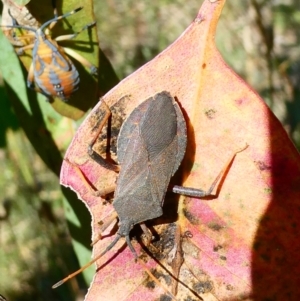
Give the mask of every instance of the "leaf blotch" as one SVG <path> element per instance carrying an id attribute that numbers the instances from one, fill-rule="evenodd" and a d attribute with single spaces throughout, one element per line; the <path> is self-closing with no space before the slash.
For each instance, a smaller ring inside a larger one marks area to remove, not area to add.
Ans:
<path id="1" fill-rule="evenodd" d="M 204 15 L 203 17 L 200 13 L 195 19 L 195 23 L 199 24 L 203 21 L 205 20 Z"/>
<path id="2" fill-rule="evenodd" d="M 272 194 L 272 188 L 268 187 L 269 188 L 264 188 L 264 192 L 267 194 Z"/>
<path id="3" fill-rule="evenodd" d="M 163 295 L 161 295 L 159 301 L 172 301 L 172 298 L 169 296 L 165 294 Z"/>
<path id="4" fill-rule="evenodd" d="M 171 277 L 168 275 L 162 273 L 154 269 L 151 269 L 151 272 L 157 279 L 162 278 L 163 278 L 166 284 L 169 285 L 171 284 Z M 145 286 L 150 289 L 154 289 L 156 287 L 156 283 L 148 276 L 148 278 L 146 280 Z"/>
<path id="5" fill-rule="evenodd" d="M 213 222 L 212 222 L 208 224 L 208 227 L 214 231 L 219 232 L 222 228 L 223 230 L 223 226 L 217 223 Z"/>
<path id="6" fill-rule="evenodd" d="M 109 130 L 110 128 L 110 133 L 109 131 L 108 135 L 110 139 L 110 151 L 114 153 L 115 155 L 117 152 L 117 140 L 121 126 L 126 118 L 125 108 L 126 108 L 127 101 L 130 99 L 129 96 L 125 96 L 120 99 L 110 108 L 112 115 Z"/>
<path id="7" fill-rule="evenodd" d="M 216 252 L 217 252 L 221 249 L 223 249 L 223 246 L 219 245 L 215 245 L 213 248 L 213 251 Z"/>
<path id="8" fill-rule="evenodd" d="M 193 289 L 198 293 L 207 293 L 211 291 L 212 291 L 213 287 L 213 285 L 211 281 L 201 281 L 193 285 Z"/>
<path id="9" fill-rule="evenodd" d="M 270 263 L 271 262 L 271 258 L 269 254 L 265 253 L 264 253 L 260 255 L 261 259 L 263 259 L 265 262 Z"/>
<path id="10" fill-rule="evenodd" d="M 258 168 L 259 168 L 259 170 L 263 171 L 267 170 L 271 170 L 271 166 L 269 165 L 268 165 L 262 161 L 256 161 L 255 163 Z"/>
<path id="11" fill-rule="evenodd" d="M 203 63 L 202 65 L 202 69 L 205 69 L 206 67 L 206 63 Z"/>
<path id="12" fill-rule="evenodd" d="M 183 213 L 184 215 L 192 225 L 196 225 L 200 223 L 199 222 L 198 218 L 197 218 L 187 210 L 185 209 L 184 208 Z"/>
<path id="13" fill-rule="evenodd" d="M 183 300 L 186 301 L 196 301 L 200 299 L 198 298 L 197 300 L 193 298 L 190 297 L 190 296 L 186 296 L 188 297 Z M 202 300 L 201 298 L 200 300 Z"/>
<path id="14" fill-rule="evenodd" d="M 206 117 L 209 119 L 214 119 L 217 111 L 213 109 L 208 109 L 210 110 L 206 110 L 205 113 Z"/>
<path id="15" fill-rule="evenodd" d="M 156 258 L 160 260 L 166 257 L 173 248 L 175 244 L 175 240 L 176 224 L 172 223 L 165 226 L 159 235 L 159 240 L 157 241 L 152 242 L 152 243 L 154 247 L 152 250 L 150 244 L 149 248 L 151 252 L 155 257 Z"/>
<path id="16" fill-rule="evenodd" d="M 147 286 L 145 287 L 151 290 L 153 290 L 155 287 L 155 282 L 153 280 L 149 280 L 150 281 L 147 281 L 145 286 Z"/>
<path id="17" fill-rule="evenodd" d="M 240 106 L 247 103 L 249 101 L 245 98 L 240 98 L 242 99 L 237 99 L 236 98 L 235 103 Z"/>
<path id="18" fill-rule="evenodd" d="M 227 284 L 229 285 L 226 285 L 226 289 L 230 291 L 233 291 L 234 289 L 234 288 L 231 284 Z"/>
<path id="19" fill-rule="evenodd" d="M 94 149 L 100 154 L 110 153 L 115 156 L 117 155 L 117 138 L 119 134 L 120 129 L 126 117 L 125 109 L 126 107 L 128 96 L 125 96 L 120 99 L 111 107 L 110 106 L 111 115 L 107 123 L 103 128 L 100 134 L 94 147 Z M 89 124 L 92 133 L 97 132 L 100 124 L 103 120 L 106 113 L 105 109 L 100 106 L 91 116 L 89 119 Z"/>
<path id="20" fill-rule="evenodd" d="M 101 120 L 104 118 L 105 114 L 105 110 L 104 110 L 100 107 L 90 116 L 89 120 L 89 124 L 92 132 L 96 131 L 99 126 Z"/>

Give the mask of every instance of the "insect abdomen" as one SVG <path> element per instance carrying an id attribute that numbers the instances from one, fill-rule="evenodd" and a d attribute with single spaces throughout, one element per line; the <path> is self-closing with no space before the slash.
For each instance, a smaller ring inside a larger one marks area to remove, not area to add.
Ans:
<path id="1" fill-rule="evenodd" d="M 36 48 L 33 52 L 34 66 L 34 77 L 37 85 L 45 94 L 59 97 L 64 100 L 69 98 L 73 92 L 74 92 L 78 89 L 80 80 L 78 72 L 74 65 L 61 48 L 53 41 L 45 40 L 43 41 L 39 41 Z"/>

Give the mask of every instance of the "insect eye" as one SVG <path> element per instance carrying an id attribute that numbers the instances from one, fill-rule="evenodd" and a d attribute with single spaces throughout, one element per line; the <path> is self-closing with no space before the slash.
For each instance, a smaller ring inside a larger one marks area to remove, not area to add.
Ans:
<path id="1" fill-rule="evenodd" d="M 58 90 L 57 95 L 62 96 L 64 95 L 64 92 L 63 91 L 59 91 Z"/>
<path id="2" fill-rule="evenodd" d="M 56 88 L 61 88 L 61 85 L 59 84 L 53 86 Z"/>

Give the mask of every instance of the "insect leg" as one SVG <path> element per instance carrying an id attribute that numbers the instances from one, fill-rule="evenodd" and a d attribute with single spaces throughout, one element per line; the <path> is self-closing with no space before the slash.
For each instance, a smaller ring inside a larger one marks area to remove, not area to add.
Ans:
<path id="1" fill-rule="evenodd" d="M 88 181 L 78 165 L 74 163 L 73 163 L 67 159 L 65 159 L 63 160 L 69 163 L 74 169 L 78 176 L 80 177 L 81 181 L 92 195 L 99 196 L 104 196 L 114 191 L 115 189 L 115 185 L 110 186 L 103 189 L 99 190 L 96 188 L 92 187 L 92 186 Z"/>
<path id="2" fill-rule="evenodd" d="M 103 237 L 102 233 L 111 225 L 115 222 L 117 221 L 118 216 L 116 211 L 114 209 L 105 219 L 97 223 L 100 225 L 100 230 L 98 234 L 98 237 L 92 241 L 91 246 L 95 245 L 98 241 L 102 239 Z"/>
<path id="3" fill-rule="evenodd" d="M 31 44 L 27 45 L 23 47 L 19 48 L 16 50 L 18 56 L 19 55 L 23 55 L 25 51 L 26 50 L 34 48 L 34 44 Z"/>
<path id="4" fill-rule="evenodd" d="M 75 51 L 69 48 L 64 47 L 65 52 L 69 55 L 74 58 L 81 63 L 81 64 L 90 69 L 90 73 L 94 75 L 97 75 L 97 67 L 92 64 L 86 59 Z M 74 38 L 83 31 L 95 25 L 96 23 L 97 22 L 92 22 L 92 23 L 85 25 L 81 30 L 77 32 L 72 34 L 59 36 L 54 40 L 58 41 L 69 40 Z"/>
<path id="5" fill-rule="evenodd" d="M 31 89 L 35 89 L 34 82 L 34 68 L 33 64 L 31 64 L 28 72 L 27 83 L 27 87 Z"/>
<path id="6" fill-rule="evenodd" d="M 100 105 L 101 111 L 101 120 L 98 126 L 98 130 L 93 139 L 88 146 L 88 153 L 91 158 L 103 167 L 110 170 L 116 171 L 116 172 L 120 170 L 119 166 L 114 164 L 107 161 L 100 155 L 93 150 L 93 146 L 95 143 L 100 133 L 107 121 L 111 114 L 111 112 L 109 108 L 106 103 L 102 100 L 101 101 Z"/>
<path id="7" fill-rule="evenodd" d="M 44 23 L 39 29 L 41 31 L 43 31 L 46 27 L 51 26 L 51 25 L 54 21 L 56 23 L 57 21 L 67 17 L 78 12 L 82 9 L 83 9 L 83 7 L 79 7 L 73 10 L 72 11 L 60 16 L 57 16 L 50 20 Z"/>
<path id="8" fill-rule="evenodd" d="M 24 44 L 24 40 L 27 40 L 31 38 L 34 38 L 34 35 L 24 34 L 21 36 L 17 36 L 16 32 L 15 32 L 14 28 L 24 28 L 24 27 L 19 25 L 16 19 L 12 14 L 10 8 L 7 9 L 3 8 L 3 17 L 6 13 L 11 19 L 11 24 L 4 25 L 0 26 L 3 27 L 5 31 L 6 30 L 10 29 L 8 32 L 8 34 L 5 34 L 13 46 L 20 47 L 24 46 L 28 43 L 26 41 Z M 18 55 L 23 53 L 18 53 L 18 51 L 17 50 Z"/>
<path id="9" fill-rule="evenodd" d="M 122 236 L 121 236 L 117 234 L 115 239 L 106 248 L 103 252 L 78 270 L 71 274 L 66 277 L 52 286 L 53 290 L 54 289 L 58 287 L 84 270 L 90 266 L 103 256 L 110 250 L 115 246 Z M 152 280 L 158 285 L 163 288 L 166 293 L 174 300 L 177 301 L 177 300 L 174 295 L 170 292 L 166 286 L 159 282 L 159 281 L 147 267 L 143 261 L 138 257 L 136 252 L 131 243 L 129 235 L 125 237 L 127 244 L 134 255 L 136 261 L 138 261 Z"/>
<path id="10" fill-rule="evenodd" d="M 145 223 L 141 223 L 139 224 L 145 236 L 145 245 L 148 246 L 150 246 L 148 245 L 152 242 L 151 241 L 153 238 L 152 232 L 150 230 L 146 225 Z"/>
<path id="11" fill-rule="evenodd" d="M 57 18 L 58 14 L 57 13 L 56 0 L 52 0 L 52 5 L 54 12 L 54 17 Z"/>
<path id="12" fill-rule="evenodd" d="M 69 163 L 74 169 L 78 176 L 80 177 L 81 181 L 92 195 L 99 196 L 104 196 L 114 191 L 115 189 L 115 185 L 101 189 L 101 191 L 98 190 L 93 188 L 84 175 L 81 170 L 78 166 L 67 159 L 63 160 Z M 99 222 L 100 228 L 100 230 L 97 238 L 92 241 L 91 246 L 92 246 L 102 239 L 102 232 L 103 232 L 115 221 L 116 221 L 118 216 L 115 210 L 113 210 L 105 219 Z"/>
<path id="13" fill-rule="evenodd" d="M 14 26 L 18 25 L 18 24 L 15 18 L 12 16 L 10 8 L 8 8 L 8 15 L 11 17 L 12 21 L 12 26 Z"/>
<path id="14" fill-rule="evenodd" d="M 52 4 L 54 17 L 56 20 L 58 16 L 56 4 L 56 0 L 52 0 Z M 57 22 L 58 21 L 53 21 L 49 26 L 50 31 L 53 27 L 54 27 Z"/>
<path id="15" fill-rule="evenodd" d="M 201 197 L 210 196 L 216 185 L 219 181 L 220 179 L 225 173 L 238 153 L 244 150 L 249 146 L 247 145 L 242 149 L 236 151 L 230 159 L 222 169 L 213 182 L 210 187 L 207 191 L 199 189 L 193 188 L 188 187 L 178 186 L 177 185 L 173 186 L 172 191 L 175 193 L 193 197 Z"/>
<path id="16" fill-rule="evenodd" d="M 95 257 L 95 258 L 85 265 L 78 270 L 71 274 L 66 277 L 52 286 L 53 290 L 54 289 L 61 285 L 81 272 L 90 266 L 94 263 L 104 255 L 111 249 L 115 246 L 118 241 L 120 240 L 121 236 L 117 235 L 115 239 L 112 241 L 110 245 L 108 245 L 106 249 L 99 255 Z"/>
<path id="17" fill-rule="evenodd" d="M 72 34 L 64 35 L 59 36 L 54 39 L 57 41 L 69 40 L 72 39 L 76 37 L 83 31 L 89 28 L 94 26 L 96 23 L 97 22 L 92 22 L 86 25 L 80 30 Z"/>
<path id="18" fill-rule="evenodd" d="M 92 64 L 86 59 L 75 51 L 69 48 L 65 47 L 63 47 L 64 51 L 69 55 L 78 61 L 83 65 L 88 68 L 89 68 L 91 74 L 93 75 L 97 75 L 97 67 Z"/>
<path id="19" fill-rule="evenodd" d="M 8 9 L 8 15 L 11 17 L 12 21 L 12 25 L 13 27 L 18 25 L 17 21 L 16 20 L 12 15 L 10 9 Z M 15 41 L 16 39 L 16 34 L 14 30 L 12 36 Z"/>

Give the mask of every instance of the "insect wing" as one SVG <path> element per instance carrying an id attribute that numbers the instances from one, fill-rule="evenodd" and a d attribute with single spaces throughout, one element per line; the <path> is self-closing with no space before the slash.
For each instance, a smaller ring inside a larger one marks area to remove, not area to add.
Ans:
<path id="1" fill-rule="evenodd" d="M 152 188 L 151 177 L 151 171 L 148 165 L 148 155 L 142 143 L 142 139 L 136 139 L 139 129 L 137 126 L 132 133 L 133 140 L 130 140 L 126 153 L 126 159 L 123 163 L 117 182 L 117 186 L 115 192 L 113 205 L 118 214 L 120 220 L 122 221 L 130 219 L 132 224 L 136 224 L 143 221 L 162 215 L 162 210 L 158 192 L 157 191 L 157 187 Z"/>
<path id="2" fill-rule="evenodd" d="M 114 205 L 117 211 L 119 215 L 125 210 L 126 202 L 136 202 L 136 206 L 141 206 L 140 211 L 144 209 L 145 213 L 144 221 L 162 215 L 161 206 L 171 177 L 178 160 L 177 114 L 173 99 L 168 92 L 162 92 L 148 99 L 136 108 L 125 121 L 120 131 L 118 142 L 118 159 L 121 166 L 121 171 L 119 176 Z M 122 210 L 118 210 L 115 206 L 122 206 Z M 118 204 L 118 199 L 121 199 L 120 204 Z M 134 222 L 141 222 L 141 219 Z M 148 206 L 150 210 L 145 210 Z"/>
<path id="3" fill-rule="evenodd" d="M 121 170 L 118 182 L 118 190 L 124 194 L 130 193 L 137 184 L 146 181 L 146 177 L 150 177 L 152 180 L 153 197 L 157 196 L 158 199 L 162 199 L 167 186 L 173 171 L 176 158 L 176 154 L 178 149 L 176 144 L 177 124 L 177 119 L 176 112 L 173 105 L 173 99 L 168 92 L 162 92 L 148 99 L 135 108 L 123 124 L 119 134 L 117 146 L 118 160 L 121 166 Z M 132 175 L 133 178 L 137 178 L 135 185 L 131 188 L 133 180 L 129 175 Z M 158 174 L 153 174 L 151 170 L 160 170 Z M 155 167 L 152 165 L 160 165 Z"/>
<path id="4" fill-rule="evenodd" d="M 177 144 L 176 161 L 173 170 L 172 174 L 173 176 L 179 167 L 184 157 L 186 151 L 187 143 L 187 131 L 186 122 L 184 118 L 183 114 L 178 104 L 174 100 L 173 102 L 177 117 Z"/>
<path id="5" fill-rule="evenodd" d="M 165 92 L 157 93 L 153 98 L 153 100 L 148 102 L 149 105 L 146 112 L 142 117 L 139 124 L 139 133 L 148 156 L 148 169 L 150 170 L 149 175 L 151 183 L 151 187 L 152 195 L 157 195 L 161 205 L 164 198 L 166 190 L 173 172 L 176 161 L 178 150 L 178 142 L 177 129 L 178 125 L 177 120 L 177 114 L 174 105 L 175 104 L 174 100 L 169 93 Z"/>

